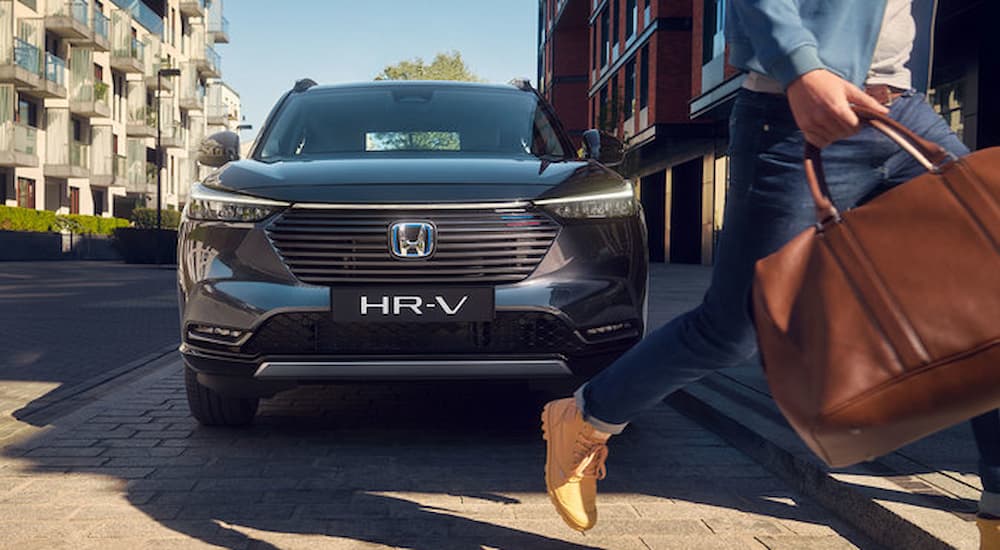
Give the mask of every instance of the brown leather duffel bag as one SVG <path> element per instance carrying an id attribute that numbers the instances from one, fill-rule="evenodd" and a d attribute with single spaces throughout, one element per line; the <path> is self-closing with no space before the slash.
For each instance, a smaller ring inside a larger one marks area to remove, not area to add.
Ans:
<path id="1" fill-rule="evenodd" d="M 753 291 L 753 308 L 761 353 L 772 395 L 787 419 L 812 450 L 831 466 L 846 466 L 882 455 L 924 436 L 1000 406 L 1000 147 L 983 150 L 959 159 L 888 118 L 872 111 L 856 109 L 860 117 L 890 137 L 928 168 L 928 172 L 885 193 L 864 205 L 840 214 L 830 200 L 818 150 L 807 145 L 805 167 L 809 186 L 816 204 L 818 223 L 775 253 L 757 263 Z"/>

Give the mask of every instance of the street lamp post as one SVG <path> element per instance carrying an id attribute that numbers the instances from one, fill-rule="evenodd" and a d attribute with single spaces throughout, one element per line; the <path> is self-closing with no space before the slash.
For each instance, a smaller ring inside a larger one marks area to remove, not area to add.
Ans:
<path id="1" fill-rule="evenodd" d="M 157 191 L 157 206 L 156 263 L 159 264 L 161 260 L 160 248 L 160 232 L 162 229 L 162 179 L 163 159 L 161 127 L 162 103 L 161 97 L 162 91 L 162 77 L 167 76 L 167 77 L 180 76 L 180 70 L 175 68 L 166 68 L 157 70 L 156 111 L 157 130 L 156 145 Z"/>

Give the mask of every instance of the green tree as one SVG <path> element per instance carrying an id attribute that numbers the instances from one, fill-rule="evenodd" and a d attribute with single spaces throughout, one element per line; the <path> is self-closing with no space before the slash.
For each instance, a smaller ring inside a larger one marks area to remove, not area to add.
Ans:
<path id="1" fill-rule="evenodd" d="M 393 65 L 386 66 L 375 78 L 375 80 L 440 80 L 478 82 L 483 81 L 469 69 L 462 58 L 461 53 L 456 50 L 449 53 L 438 53 L 430 64 L 426 64 L 423 59 L 418 57 L 410 60 L 405 60 Z"/>

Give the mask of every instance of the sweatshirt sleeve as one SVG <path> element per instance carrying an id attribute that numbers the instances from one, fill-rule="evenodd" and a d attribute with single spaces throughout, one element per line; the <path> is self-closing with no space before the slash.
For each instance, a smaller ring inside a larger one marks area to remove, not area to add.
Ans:
<path id="1" fill-rule="evenodd" d="M 803 24 L 799 13 L 797 0 L 732 0 L 731 5 L 742 26 L 740 30 L 749 40 L 754 50 L 755 55 L 769 77 L 776 79 L 785 87 L 802 75 L 813 70 L 827 68 L 819 56 L 816 38 Z"/>

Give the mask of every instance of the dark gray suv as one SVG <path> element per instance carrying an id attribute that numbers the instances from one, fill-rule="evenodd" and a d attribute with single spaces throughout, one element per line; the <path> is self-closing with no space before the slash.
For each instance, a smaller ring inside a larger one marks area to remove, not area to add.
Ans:
<path id="1" fill-rule="evenodd" d="M 318 87 L 308 80 L 284 95 L 273 110 L 247 160 L 234 160 L 239 141 L 234 134 L 213 135 L 202 148 L 201 161 L 222 167 L 193 187 L 180 227 L 178 272 L 182 335 L 188 397 L 192 413 L 203 424 L 240 425 L 252 421 L 259 399 L 299 384 L 347 381 L 486 378 L 529 379 L 593 375 L 638 341 L 644 331 L 647 276 L 646 230 L 633 186 L 600 162 L 600 135 L 587 132 L 581 159 L 546 103 L 529 85 L 493 85 L 435 82 L 384 82 Z"/>

